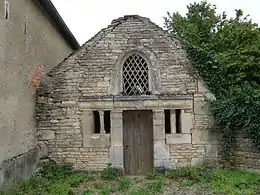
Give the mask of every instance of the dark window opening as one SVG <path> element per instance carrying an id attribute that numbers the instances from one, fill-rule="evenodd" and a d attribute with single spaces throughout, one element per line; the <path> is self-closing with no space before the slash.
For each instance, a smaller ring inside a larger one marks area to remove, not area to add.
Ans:
<path id="1" fill-rule="evenodd" d="M 111 129 L 111 122 L 110 111 L 104 111 L 104 125 L 105 131 L 106 133 L 110 133 Z"/>
<path id="2" fill-rule="evenodd" d="M 96 134 L 100 133 L 100 128 L 101 130 L 100 123 L 100 116 L 98 111 L 93 111 L 94 121 L 94 133 Z"/>
<path id="3" fill-rule="evenodd" d="M 171 132 L 171 114 L 170 110 L 164 110 L 165 125 L 165 132 L 166 134 L 170 134 Z"/>
<path id="4" fill-rule="evenodd" d="M 175 110 L 176 118 L 176 133 L 182 133 L 181 128 L 182 128 L 181 125 L 182 127 L 181 120 L 181 111 L 182 110 L 179 109 Z"/>
<path id="5" fill-rule="evenodd" d="M 8 19 L 9 17 L 9 4 L 8 0 L 5 0 L 5 19 Z"/>

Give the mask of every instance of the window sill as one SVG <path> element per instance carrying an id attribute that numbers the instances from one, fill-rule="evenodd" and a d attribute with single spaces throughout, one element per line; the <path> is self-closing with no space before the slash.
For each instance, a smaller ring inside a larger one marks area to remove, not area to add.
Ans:
<path id="1" fill-rule="evenodd" d="M 110 134 L 93 134 L 83 140 L 83 146 L 86 147 L 109 147 L 110 145 Z"/>
<path id="2" fill-rule="evenodd" d="M 190 144 L 192 143 L 191 138 L 191 134 L 166 134 L 166 144 Z"/>

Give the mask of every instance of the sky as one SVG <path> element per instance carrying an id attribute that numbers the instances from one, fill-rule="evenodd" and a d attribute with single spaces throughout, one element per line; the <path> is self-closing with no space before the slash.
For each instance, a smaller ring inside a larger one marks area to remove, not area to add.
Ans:
<path id="1" fill-rule="evenodd" d="M 167 15 L 167 11 L 172 13 L 177 11 L 184 15 L 187 11 L 187 5 L 195 1 L 198 2 L 198 0 L 131 0 L 127 1 L 123 0 L 52 0 L 54 5 L 69 28 L 78 41 L 80 45 L 84 43 L 92 37 L 102 29 L 107 27 L 114 19 L 127 15 L 138 15 L 150 18 L 155 23 L 162 27 L 164 22 L 163 17 Z M 259 10 L 260 4 L 260 0 L 208 0 L 209 3 L 216 5 L 220 13 L 224 11 L 226 12 L 228 16 L 234 16 L 235 12 L 235 9 L 242 9 L 246 15 L 249 14 L 251 19 L 255 22 L 260 23 L 260 14 Z"/>

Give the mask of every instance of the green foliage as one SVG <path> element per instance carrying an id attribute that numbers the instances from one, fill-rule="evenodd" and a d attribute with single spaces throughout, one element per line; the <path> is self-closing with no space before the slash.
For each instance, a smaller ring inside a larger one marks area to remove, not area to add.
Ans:
<path id="1" fill-rule="evenodd" d="M 142 186 L 144 187 L 139 188 L 135 188 L 131 189 L 130 193 L 128 194 L 135 195 L 155 195 L 159 194 L 158 195 L 163 193 L 164 181 L 162 180 L 158 180 L 160 181 L 155 181 L 151 183 L 147 183 Z"/>
<path id="2" fill-rule="evenodd" d="M 15 184 L 10 188 L 5 191 L 4 194 L 11 195 L 15 194 L 18 195 L 22 195 L 26 194 L 31 195 L 46 194 L 57 195 L 55 194 L 64 195 L 73 194 L 73 190 L 79 186 L 83 182 L 88 181 L 93 179 L 93 177 L 87 174 L 80 172 L 74 172 L 71 165 L 67 164 L 59 165 L 53 162 L 44 165 L 40 171 L 38 175 L 32 177 L 20 183 Z"/>
<path id="3" fill-rule="evenodd" d="M 26 194 L 31 195 L 69 195 L 84 194 L 82 195 L 99 194 L 103 195 L 118 194 L 145 195 L 151 195 L 167 193 L 174 194 L 183 194 L 182 190 L 188 195 L 191 188 L 194 194 L 194 189 L 199 190 L 195 193 L 200 195 L 202 191 L 206 191 L 218 194 L 232 194 L 236 195 L 241 194 L 259 194 L 260 190 L 260 174 L 258 173 L 242 171 L 219 170 L 209 166 L 205 167 L 184 167 L 169 171 L 164 174 L 155 172 L 151 173 L 148 178 L 141 177 L 127 178 L 122 177 L 115 180 L 102 179 L 102 177 L 96 177 L 94 181 L 93 178 L 94 177 L 81 172 L 75 172 L 66 166 L 64 165 L 56 165 L 52 164 L 52 168 L 48 167 L 41 172 L 49 174 L 34 176 L 24 182 L 14 185 L 10 189 L 0 190 L 0 195 L 22 195 Z M 50 169 L 53 170 L 53 176 L 50 172 Z M 63 175 L 65 171 L 68 175 L 67 176 Z"/>
<path id="4" fill-rule="evenodd" d="M 99 186 L 99 194 L 102 195 L 109 195 L 110 193 L 110 189 L 108 184 L 103 184 Z"/>
<path id="5" fill-rule="evenodd" d="M 115 168 L 111 167 L 111 164 L 108 164 L 108 165 L 103 171 L 101 174 L 101 177 L 106 180 L 113 180 L 117 178 L 118 174 L 118 172 Z"/>
<path id="6" fill-rule="evenodd" d="M 215 56 L 217 60 L 224 64 L 227 71 L 225 75 L 227 79 L 231 79 L 233 83 L 240 85 L 245 83 L 256 84 L 260 85 L 260 66 L 259 62 L 260 52 L 260 34 L 258 25 L 254 23 L 244 15 L 241 9 L 236 10 L 236 16 L 233 18 L 227 18 L 225 12 L 218 14 L 216 6 L 210 4 L 205 1 L 194 3 L 187 6 L 188 12 L 184 17 L 178 13 L 169 14 L 165 19 L 165 25 L 172 35 L 173 36 L 185 41 L 196 47 L 200 48 L 209 52 Z"/>
<path id="7" fill-rule="evenodd" d="M 215 34 L 217 29 L 221 28 L 222 22 L 226 18 L 226 14 L 224 13 L 220 15 L 216 13 L 216 6 L 213 6 L 204 1 L 196 4 L 196 2 L 187 6 L 188 12 L 186 16 L 182 16 L 179 12 L 173 13 L 172 15 L 168 12 L 168 16 L 164 18 L 165 20 L 165 25 L 174 37 L 179 37 L 183 40 L 187 41 L 193 45 L 198 45 L 204 48 L 208 48 L 215 38 L 213 35 Z"/>
<path id="8" fill-rule="evenodd" d="M 256 147 L 260 148 L 260 87 L 260 31 L 257 24 L 253 23 L 248 17 L 243 15 L 243 10 L 237 9 L 235 18 L 227 18 L 226 13 L 217 14 L 217 7 L 205 1 L 188 5 L 188 12 L 184 17 L 178 13 L 169 14 L 165 19 L 165 24 L 173 37 L 181 39 L 190 58 L 208 87 L 215 96 L 216 100 L 210 100 L 212 110 L 215 117 L 217 127 L 222 131 L 225 142 L 223 146 L 224 152 L 226 159 L 230 159 L 235 141 L 233 131 L 238 130 L 242 131 L 246 136 L 252 140 Z"/>
<path id="9" fill-rule="evenodd" d="M 214 57 L 204 50 L 193 47 L 190 45 L 186 44 L 186 50 L 189 55 L 195 66 L 198 70 L 200 75 L 204 80 L 208 87 L 209 87 L 210 91 L 214 93 L 216 100 L 212 100 L 210 101 L 213 114 L 214 114 L 217 127 L 222 131 L 225 142 L 223 146 L 225 156 L 228 160 L 231 156 L 234 142 L 233 130 L 243 130 L 246 136 L 252 140 L 256 147 L 260 148 L 260 88 L 257 86 L 252 86 L 247 83 L 243 85 L 237 85 L 233 83 L 231 79 L 225 75 L 227 75 L 227 71 L 224 66 L 216 60 L 214 60 Z"/>
<path id="10" fill-rule="evenodd" d="M 180 180 L 180 187 L 188 187 L 194 185 L 198 185 L 198 184 L 202 185 L 206 183 L 210 188 L 213 193 L 222 194 L 232 194 L 236 195 L 243 194 L 254 194 L 259 191 L 260 183 L 260 174 L 252 172 L 243 171 L 220 170 L 216 169 L 207 167 L 184 167 L 180 168 L 167 172 L 165 175 L 166 178 L 176 180 Z"/>
<path id="11" fill-rule="evenodd" d="M 147 194 L 161 194 L 163 189 L 164 181 L 162 180 L 160 180 L 155 182 L 149 183 L 147 183 L 144 188 L 150 193 Z"/>
<path id="12" fill-rule="evenodd" d="M 70 186 L 74 188 L 79 186 L 82 183 L 86 181 L 93 180 L 93 177 L 84 173 L 75 173 L 70 176 L 68 181 L 67 182 Z"/>
<path id="13" fill-rule="evenodd" d="M 92 195 L 94 192 L 94 190 L 88 189 L 89 190 L 85 190 L 83 193 L 83 195 Z"/>
<path id="14" fill-rule="evenodd" d="M 60 179 L 65 178 L 73 173 L 73 169 L 72 164 L 64 164 L 58 165 L 53 161 L 52 161 L 43 165 L 40 171 L 39 172 L 42 177 L 49 179 L 57 180 Z"/>
<path id="15" fill-rule="evenodd" d="M 222 194 L 240 195 L 241 194 L 255 194 L 259 192 L 260 180 L 260 175 L 256 173 L 250 172 L 239 171 L 221 170 L 214 170 L 213 177 L 208 183 L 213 193 Z"/>
<path id="16" fill-rule="evenodd" d="M 194 167 L 182 167 L 177 169 L 171 170 L 165 173 L 165 177 L 169 179 L 175 179 L 173 180 L 184 179 L 197 181 L 201 180 L 201 169 Z"/>
<path id="17" fill-rule="evenodd" d="M 130 184 L 131 184 L 129 180 L 129 179 L 124 178 L 120 178 L 117 180 L 118 186 L 118 190 L 117 191 L 121 192 L 125 192 L 126 191 L 130 188 Z"/>
<path id="18" fill-rule="evenodd" d="M 163 174 L 159 173 L 159 172 L 154 171 L 149 173 L 148 172 L 147 179 L 152 180 L 154 180 L 162 178 Z"/>

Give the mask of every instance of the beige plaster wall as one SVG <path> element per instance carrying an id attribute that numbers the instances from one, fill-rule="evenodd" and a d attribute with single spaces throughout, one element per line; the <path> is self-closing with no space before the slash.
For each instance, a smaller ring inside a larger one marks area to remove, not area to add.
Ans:
<path id="1" fill-rule="evenodd" d="M 0 0 L 0 110 L 0 163 L 15 156 L 25 153 L 36 145 L 35 128 L 35 103 L 34 90 L 30 89 L 28 85 L 28 74 L 31 69 L 39 65 L 44 65 L 47 72 L 52 68 L 72 51 L 70 47 L 38 7 L 32 0 L 9 0 L 9 19 L 4 19 L 4 0 Z"/>

